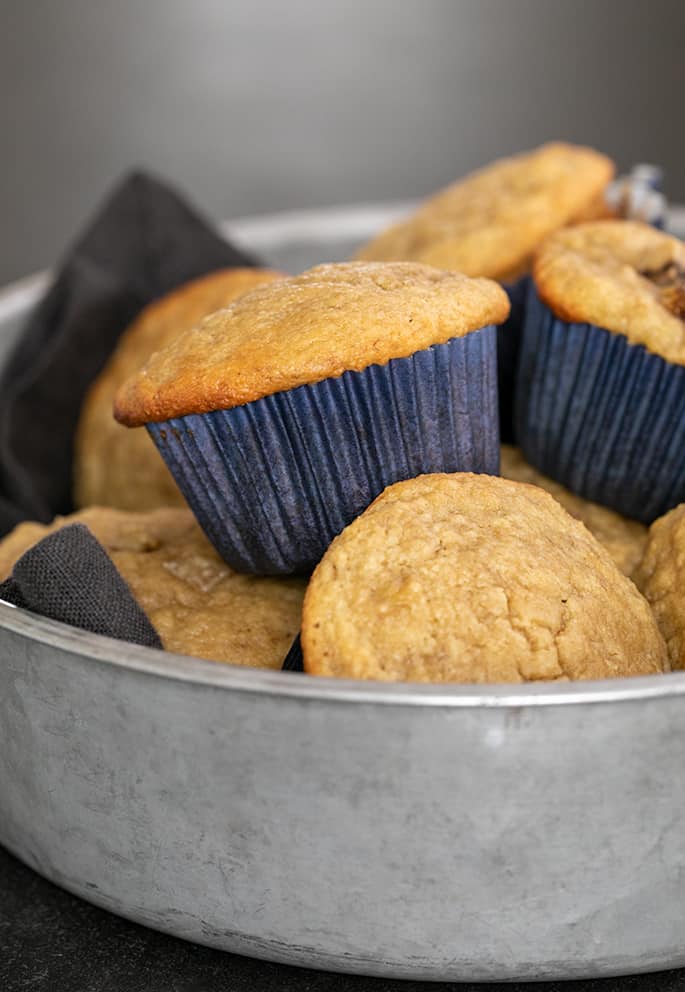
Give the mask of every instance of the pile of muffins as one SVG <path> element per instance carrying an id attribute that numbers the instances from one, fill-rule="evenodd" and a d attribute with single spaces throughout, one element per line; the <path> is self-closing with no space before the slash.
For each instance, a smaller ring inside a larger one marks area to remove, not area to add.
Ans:
<path id="1" fill-rule="evenodd" d="M 76 440 L 75 498 L 82 511 L 49 525 L 22 524 L 0 544 L 0 579 L 9 573 L 18 556 L 49 530 L 79 519 L 100 539 L 169 650 L 239 664 L 278 669 L 299 631 L 305 672 L 345 678 L 459 683 L 546 681 L 660 673 L 685 666 L 685 455 L 685 244 L 644 222 L 620 219 L 607 194 L 615 169 L 604 154 L 557 142 L 488 166 L 430 198 L 410 217 L 378 235 L 348 263 L 321 265 L 293 277 L 267 270 L 225 270 L 196 280 L 146 308 L 128 330 L 85 401 Z"/>

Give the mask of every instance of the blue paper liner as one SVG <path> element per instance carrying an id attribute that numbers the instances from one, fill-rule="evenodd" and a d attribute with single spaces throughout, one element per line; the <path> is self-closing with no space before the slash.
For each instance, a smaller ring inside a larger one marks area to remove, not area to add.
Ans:
<path id="1" fill-rule="evenodd" d="M 500 418 L 500 434 L 502 443 L 516 443 L 515 417 L 514 401 L 519 352 L 525 314 L 525 303 L 530 282 L 530 276 L 524 276 L 514 283 L 502 284 L 511 302 L 511 311 L 508 319 L 497 329 L 498 371 L 499 410 Z"/>
<path id="2" fill-rule="evenodd" d="M 685 499 L 685 368 L 668 362 L 639 345 L 629 343 L 626 337 L 589 324 L 571 324 L 561 321 L 542 303 L 532 285 L 528 296 L 518 375 L 517 406 L 517 427 L 521 448 L 531 464 L 575 493 L 648 524 Z"/>
<path id="3" fill-rule="evenodd" d="M 275 394 L 235 408 L 147 424 L 148 430 L 207 536 L 228 564 L 238 571 L 265 574 L 288 574 L 312 570 L 333 538 L 390 484 L 425 473 L 467 471 L 497 474 L 499 465 L 495 326 L 489 326 L 409 356 Z"/>
<path id="4" fill-rule="evenodd" d="M 668 213 L 668 202 L 663 193 L 663 170 L 659 166 L 643 163 L 633 166 L 629 174 L 619 177 L 611 183 L 606 193 L 607 202 L 620 218 L 641 221 L 660 229 L 665 229 Z"/>
<path id="5" fill-rule="evenodd" d="M 304 672 L 303 659 L 303 653 L 300 634 L 298 634 L 291 646 L 283 662 L 282 667 L 282 671 Z"/>

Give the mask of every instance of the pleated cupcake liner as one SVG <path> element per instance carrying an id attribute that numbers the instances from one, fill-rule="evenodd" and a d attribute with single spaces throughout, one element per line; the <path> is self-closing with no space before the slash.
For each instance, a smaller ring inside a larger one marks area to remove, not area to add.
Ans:
<path id="1" fill-rule="evenodd" d="M 500 433 L 502 443 L 516 443 L 514 400 L 519 351 L 525 313 L 525 307 L 530 277 L 525 276 L 512 283 L 502 284 L 511 302 L 511 311 L 508 319 L 497 330 L 499 408 L 500 418 Z"/>
<path id="2" fill-rule="evenodd" d="M 275 394 L 232 409 L 190 415 L 146 426 L 204 531 L 226 562 L 237 571 L 261 574 L 288 574 L 311 571 L 333 539 L 390 484 L 426 473 L 468 471 L 497 475 L 499 464 L 495 326 L 489 326 L 409 356 Z"/>
<path id="3" fill-rule="evenodd" d="M 663 170 L 659 166 L 646 163 L 639 163 L 632 168 L 629 174 L 621 176 L 611 183 L 606 193 L 607 202 L 619 218 L 630 220 L 637 220 L 651 225 L 658 229 L 666 229 L 668 217 L 668 203 L 663 191 Z"/>
<path id="4" fill-rule="evenodd" d="M 685 368 L 668 362 L 639 345 L 631 344 L 626 337 L 590 324 L 562 322 L 540 299 L 532 285 L 527 300 L 516 393 L 517 431 L 522 450 L 531 464 L 575 493 L 647 524 L 685 499 Z"/>
<path id="5" fill-rule="evenodd" d="M 298 634 L 290 648 L 283 662 L 282 667 L 282 671 L 304 672 L 303 659 L 303 653 L 300 634 Z"/>

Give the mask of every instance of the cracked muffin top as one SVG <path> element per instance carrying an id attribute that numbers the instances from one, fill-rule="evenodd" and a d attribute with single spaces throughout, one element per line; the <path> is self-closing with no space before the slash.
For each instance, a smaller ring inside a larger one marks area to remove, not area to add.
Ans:
<path id="1" fill-rule="evenodd" d="M 263 578 L 234 573 L 211 546 L 188 509 L 165 508 L 146 513 L 134 513 L 93 506 L 76 514 L 57 518 L 49 525 L 30 522 L 20 524 L 0 542 L 0 582 L 9 575 L 16 560 L 40 539 L 70 523 L 84 523 L 103 546 L 159 634 L 166 650 L 207 659 L 278 670 L 299 628 L 301 607 L 306 581 L 298 578 Z"/>
<path id="2" fill-rule="evenodd" d="M 288 389 L 401 358 L 506 319 L 510 308 L 507 294 L 495 283 L 412 263 L 359 263 L 323 264 L 294 277 L 259 286 L 153 355 L 141 371 L 121 387 L 114 402 L 116 419 L 130 427 L 190 414 L 231 408 Z"/>
<path id="3" fill-rule="evenodd" d="M 222 269 L 187 283 L 144 308 L 123 334 L 105 367 L 92 385 L 84 401 L 75 438 L 74 467 L 74 489 L 76 506 L 103 505 L 137 511 L 184 504 L 180 491 L 146 431 L 128 431 L 114 420 L 112 409 L 115 394 L 119 386 L 139 369 L 154 353 L 197 324 L 208 314 L 227 305 L 239 296 L 261 283 L 281 278 L 281 274 L 269 270 L 252 268 Z"/>
<path id="4" fill-rule="evenodd" d="M 634 575 L 634 580 L 650 604 L 667 646 L 672 669 L 685 669 L 685 504 L 681 504 L 654 522 L 649 529 L 647 545 L 644 556 Z"/>
<path id="5" fill-rule="evenodd" d="M 412 260 L 460 271 L 472 276 L 484 276 L 500 280 L 512 280 L 527 271 L 532 254 L 542 240 L 552 232 L 570 223 L 608 215 L 603 193 L 615 172 L 613 163 L 605 156 L 589 148 L 556 142 L 544 145 L 532 151 L 496 161 L 444 189 L 423 203 L 413 215 L 383 232 L 360 250 L 357 257 L 368 260 Z"/>
<path id="6" fill-rule="evenodd" d="M 676 364 L 685 364 L 685 244 L 673 237 L 639 222 L 614 220 L 590 223 L 557 232 L 545 241 L 535 256 L 533 274 L 539 296 L 558 318 L 568 322 L 590 323 L 627 337 L 630 343 L 642 345 L 648 350 Z"/>
<path id="7" fill-rule="evenodd" d="M 630 577 L 643 556 L 647 537 L 647 527 L 643 524 L 624 517 L 614 511 L 576 495 L 560 484 L 543 475 L 527 462 L 519 449 L 508 445 L 502 445 L 500 473 L 502 477 L 540 487 L 554 497 L 571 516 L 582 522 L 608 552 L 619 570 Z"/>
<path id="8" fill-rule="evenodd" d="M 305 670 L 313 674 L 363 679 L 472 683 L 601 678 L 668 671 L 666 648 L 648 604 L 583 524 L 573 519 L 550 495 L 536 487 L 499 478 L 465 473 L 428 475 L 390 486 L 364 513 L 335 539 L 310 579 L 303 608 L 302 639 Z"/>

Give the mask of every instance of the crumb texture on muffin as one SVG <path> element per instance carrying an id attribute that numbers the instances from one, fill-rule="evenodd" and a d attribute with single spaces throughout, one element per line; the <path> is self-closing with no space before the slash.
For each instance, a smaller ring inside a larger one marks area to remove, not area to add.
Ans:
<path id="1" fill-rule="evenodd" d="M 208 314 L 225 306 L 259 284 L 281 278 L 281 273 L 251 267 L 219 270 L 185 284 L 146 307 L 122 335 L 115 350 L 103 370 L 93 383 L 83 403 L 75 438 L 74 465 L 74 494 L 76 506 L 103 505 L 135 511 L 143 511 L 163 506 L 184 505 L 184 500 L 174 480 L 145 430 L 125 430 L 113 417 L 113 400 L 119 386 L 139 369 L 153 354 L 193 327 Z"/>
<path id="2" fill-rule="evenodd" d="M 605 156 L 589 148 L 554 141 L 529 152 L 496 161 L 439 192 L 421 205 L 414 215 L 383 232 L 362 248 L 357 257 L 368 260 L 414 260 L 469 274 L 510 281 L 526 271 L 533 251 L 547 235 L 571 222 L 605 214 L 603 192 L 615 173 L 613 163 Z"/>
<path id="3" fill-rule="evenodd" d="M 129 426 L 238 406 L 278 392 L 400 358 L 507 319 L 510 307 L 506 293 L 495 283 L 412 263 L 357 263 L 323 264 L 294 277 L 259 286 L 153 355 L 144 368 L 121 387 L 114 402 L 117 419 Z"/>
<path id="4" fill-rule="evenodd" d="M 544 242 L 535 256 L 533 274 L 539 296 L 557 317 L 567 322 L 593 324 L 614 333 L 625 335 L 630 343 L 637 344 L 675 364 L 685 364 L 685 243 L 648 225 L 632 221 L 612 220 L 585 224 L 554 233 Z"/>
<path id="5" fill-rule="evenodd" d="M 630 577 L 642 558 L 647 538 L 647 527 L 643 524 L 625 517 L 605 507 L 576 495 L 561 485 L 539 472 L 525 460 L 520 449 L 507 445 L 502 445 L 500 474 L 504 478 L 537 486 L 551 494 L 573 518 L 581 521 L 608 552 L 619 570 Z"/>
<path id="6" fill-rule="evenodd" d="M 685 669 L 685 504 L 681 504 L 655 521 L 650 527 L 647 545 L 644 556 L 634 575 L 635 582 L 643 593 L 651 606 L 668 649 L 671 667 L 680 670 Z"/>
<path id="7" fill-rule="evenodd" d="M 312 674 L 365 679 L 476 683 L 599 678 L 662 672 L 668 668 L 666 649 L 648 605 L 631 581 L 620 573 L 602 546 L 545 491 L 529 485 L 479 474 L 428 475 L 389 487 L 368 510 L 336 538 L 312 576 L 303 607 L 302 638 L 305 669 Z"/>
<path id="8" fill-rule="evenodd" d="M 0 581 L 9 575 L 16 560 L 35 543 L 61 527 L 77 522 L 84 524 L 102 544 L 160 636 L 166 650 L 210 660 L 278 670 L 299 628 L 305 580 L 297 578 L 260 578 L 234 573 L 218 556 L 187 509 L 165 508 L 145 513 L 135 513 L 100 507 L 91 507 L 80 512 L 56 519 L 50 526 L 31 522 L 19 524 L 0 544 Z"/>

